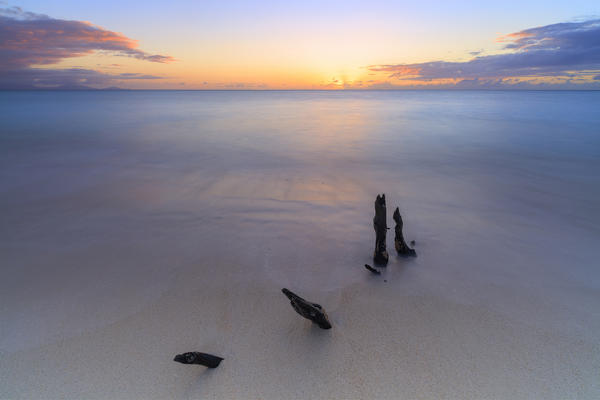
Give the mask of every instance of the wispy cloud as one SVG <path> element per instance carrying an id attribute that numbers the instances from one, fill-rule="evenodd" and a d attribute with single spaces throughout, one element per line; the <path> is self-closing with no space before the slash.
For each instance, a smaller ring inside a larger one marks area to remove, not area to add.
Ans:
<path id="1" fill-rule="evenodd" d="M 162 79 L 162 77 L 158 76 L 145 74 L 135 73 L 122 73 L 117 75 L 119 79 L 143 79 L 147 80 Z"/>
<path id="2" fill-rule="evenodd" d="M 111 75 L 92 70 L 76 69 L 60 69 L 36 68 L 36 66 L 45 66 L 55 64 L 65 59 L 93 54 L 100 51 L 119 56 L 131 57 L 150 62 L 167 63 L 175 60 L 169 56 L 148 53 L 138 48 L 138 42 L 120 33 L 107 30 L 87 22 L 80 21 L 56 19 L 43 15 L 25 11 L 18 7 L 0 8 L 0 83 L 1 87 L 38 86 L 42 85 L 51 86 L 94 84 L 102 84 L 121 79 L 156 79 L 160 77 L 132 73 L 128 74 Z"/>
<path id="3" fill-rule="evenodd" d="M 498 41 L 504 43 L 503 52 L 499 54 L 476 57 L 468 61 L 462 62 L 435 61 L 422 63 L 405 64 L 372 65 L 367 67 L 370 71 L 386 73 L 388 78 L 394 78 L 408 85 L 413 80 L 436 85 L 441 80 L 489 82 L 492 80 L 497 83 L 513 84 L 520 80 L 506 80 L 506 78 L 578 78 L 592 82 L 592 77 L 600 71 L 600 18 L 588 21 L 554 24 L 520 31 L 500 37 Z"/>

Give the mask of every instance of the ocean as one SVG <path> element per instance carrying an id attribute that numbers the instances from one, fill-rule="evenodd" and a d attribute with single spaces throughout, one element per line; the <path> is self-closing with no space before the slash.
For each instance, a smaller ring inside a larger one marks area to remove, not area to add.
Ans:
<path id="1" fill-rule="evenodd" d="M 375 238 L 372 222 L 376 194 L 386 193 L 390 262 L 382 277 L 398 296 L 427 297 L 466 307 L 479 307 L 536 331 L 587 344 L 572 365 L 599 366 L 600 336 L 600 92 L 536 91 L 126 91 L 30 92 L 0 92 L 0 354 L 5 370 L 22 371 L 16 360 L 43 347 L 105 329 L 175 295 L 215 291 L 226 297 L 233 288 L 258 286 L 276 294 L 283 287 L 331 300 L 332 318 L 343 320 L 344 289 L 370 284 L 363 265 L 371 262 Z M 559 367 L 565 360 L 559 356 L 539 384 L 567 376 L 561 390 L 543 394 L 547 398 L 570 393 L 574 387 L 586 387 L 581 398 L 600 391 L 592 376 Z M 392 211 L 398 206 L 403 217 L 405 239 L 414 240 L 418 258 L 404 259 L 394 253 Z M 533 382 L 538 377 L 534 362 L 524 391 L 509 395 L 542 395 Z M 5 395 L 20 393 L 19 383 L 4 375 Z M 495 387 L 481 394 L 501 399 L 509 387 Z M 210 338 L 217 345 L 219 335 L 236 329 L 224 322 Z M 41 379 L 38 375 L 21 381 L 23 385 Z M 264 383 L 265 397 L 278 397 L 269 391 Z M 64 395 L 57 382 L 54 395 Z M 236 311 L 231 303 L 223 315 Z"/>

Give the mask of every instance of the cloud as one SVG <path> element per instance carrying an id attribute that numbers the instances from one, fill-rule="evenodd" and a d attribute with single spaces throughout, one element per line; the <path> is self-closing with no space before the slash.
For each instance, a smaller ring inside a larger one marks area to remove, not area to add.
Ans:
<path id="1" fill-rule="evenodd" d="M 11 90 L 34 89 L 89 89 L 95 87 L 101 87 L 113 84 L 120 81 L 135 80 L 146 80 L 163 79 L 159 76 L 134 73 L 124 73 L 115 75 L 103 73 L 98 71 L 80 68 L 56 69 L 45 69 L 27 68 L 19 70 L 4 71 L 0 73 L 0 88 Z"/>
<path id="2" fill-rule="evenodd" d="M 171 56 L 151 54 L 139 49 L 137 41 L 117 32 L 113 32 L 83 21 L 55 19 L 44 15 L 24 11 L 18 7 L 0 8 L 0 77 L 1 87 L 37 87 L 45 85 L 53 86 L 103 84 L 116 80 L 131 79 L 159 79 L 153 76 L 133 73 L 114 75 L 102 73 L 97 71 L 74 68 L 68 69 L 52 69 L 35 67 L 55 64 L 65 59 L 84 56 L 100 52 L 129 57 L 151 62 L 164 63 L 175 61 Z"/>
<path id="3" fill-rule="evenodd" d="M 147 80 L 162 79 L 162 77 L 158 76 L 144 74 L 136 73 L 122 73 L 117 75 L 118 79 L 145 79 Z"/>
<path id="4" fill-rule="evenodd" d="M 218 88 L 229 90 L 231 89 L 238 90 L 254 90 L 267 89 L 268 85 L 264 83 L 242 82 L 228 82 L 224 83 L 216 83 L 214 86 Z M 207 85 L 209 82 L 203 82 L 203 85 Z"/>
<path id="5" fill-rule="evenodd" d="M 376 82 L 372 83 L 367 87 L 370 89 L 378 90 L 382 90 L 397 89 L 398 87 L 387 81 L 383 81 L 385 82 Z"/>
<path id="6" fill-rule="evenodd" d="M 367 67 L 370 71 L 386 73 L 388 77 L 406 81 L 418 81 L 435 83 L 439 80 L 449 79 L 457 81 L 489 79 L 500 79 L 510 77 L 546 78 L 559 77 L 589 77 L 600 71 L 600 19 L 579 22 L 554 24 L 525 30 L 500 37 L 498 41 L 504 43 L 503 53 L 476 57 L 468 61 L 462 62 L 435 61 L 422 63 L 405 64 L 372 65 Z"/>
<path id="7" fill-rule="evenodd" d="M 79 68 L 59 69 L 47 69 L 26 68 L 0 72 L 0 88 L 11 90 L 34 89 L 77 89 L 90 88 L 96 86 L 105 86 L 110 84 L 115 80 L 112 75 L 102 73 L 97 71 Z"/>
<path id="8" fill-rule="evenodd" d="M 93 25 L 88 22 L 54 19 L 44 15 L 25 12 L 17 7 L 0 9 L 0 57 L 3 61 L 2 65 L 3 69 L 14 66 L 24 66 L 54 64 L 65 58 L 77 57 L 94 53 L 96 51 L 107 51 L 116 55 L 127 56 L 147 61 L 163 63 L 173 61 L 173 57 L 150 54 L 138 49 L 137 41 L 129 38 L 120 33 L 109 31 Z"/>

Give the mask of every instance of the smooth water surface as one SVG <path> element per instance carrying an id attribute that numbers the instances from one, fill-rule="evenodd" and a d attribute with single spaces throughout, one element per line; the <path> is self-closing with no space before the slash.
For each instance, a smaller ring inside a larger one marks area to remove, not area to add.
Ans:
<path id="1" fill-rule="evenodd" d="M 386 277 L 407 294 L 430 293 L 465 304 L 481 304 L 530 324 L 600 344 L 600 262 L 600 92 L 462 92 L 458 91 L 288 92 L 0 92 L 0 354 L 30 348 L 106 325 L 137 311 L 169 290 L 187 290 L 219 280 L 226 282 L 262 280 L 275 288 L 286 287 L 309 291 L 334 291 L 365 279 L 363 264 L 371 259 L 375 235 L 372 228 L 373 202 L 377 193 L 387 193 L 389 226 L 393 209 L 398 205 L 404 217 L 405 238 L 416 241 L 417 259 L 405 260 L 393 255 L 393 229 L 387 237 L 391 258 Z M 196 279 L 181 278 L 200 268 L 211 270 Z"/>

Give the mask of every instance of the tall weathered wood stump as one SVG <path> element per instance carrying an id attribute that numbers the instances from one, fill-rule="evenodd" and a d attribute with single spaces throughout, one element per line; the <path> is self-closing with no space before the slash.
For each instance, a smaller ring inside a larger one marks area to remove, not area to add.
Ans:
<path id="1" fill-rule="evenodd" d="M 383 265 L 387 264 L 389 257 L 386 247 L 386 234 L 388 229 L 386 219 L 386 207 L 385 194 L 379 195 L 378 194 L 374 204 L 375 210 L 375 215 L 373 219 L 373 223 L 376 236 L 375 248 L 373 260 L 376 264 Z"/>
<path id="2" fill-rule="evenodd" d="M 399 254 L 409 256 L 416 256 L 416 251 L 408 246 L 404 239 L 403 234 L 403 221 L 399 211 L 398 206 L 393 213 L 393 218 L 396 224 L 395 229 L 395 248 Z"/>

